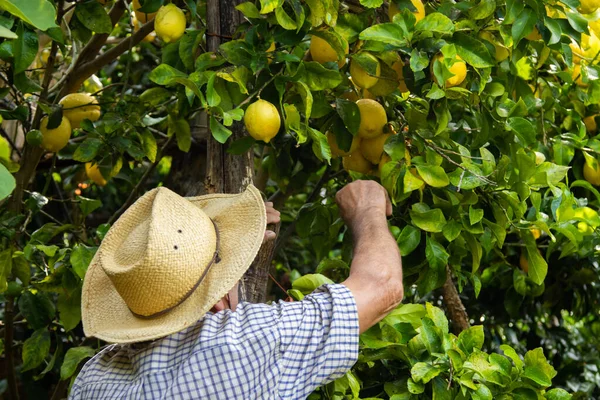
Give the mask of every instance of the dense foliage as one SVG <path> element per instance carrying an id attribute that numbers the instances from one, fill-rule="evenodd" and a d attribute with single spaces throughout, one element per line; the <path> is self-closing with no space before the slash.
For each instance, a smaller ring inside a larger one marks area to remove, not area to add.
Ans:
<path id="1" fill-rule="evenodd" d="M 120 212 L 144 190 L 162 184 L 170 187 L 184 171 L 188 153 L 198 158 L 203 140 L 225 143 L 230 154 L 253 152 L 257 185 L 282 209 L 284 222 L 277 246 L 274 276 L 286 293 L 274 285 L 271 297 L 301 298 L 323 282 L 344 280 L 351 261 L 351 238 L 338 216 L 333 195 L 351 179 L 378 179 L 386 187 L 395 206 L 390 226 L 403 256 L 406 302 L 362 336 L 359 363 L 345 377 L 315 392 L 310 398 L 455 399 L 586 399 L 600 396 L 599 311 L 600 247 L 600 143 L 595 119 L 600 105 L 600 42 L 595 32 L 600 14 L 593 2 L 528 0 L 440 2 L 361 0 L 264 0 L 240 3 L 237 8 L 245 17 L 234 38 L 224 38 L 217 52 L 209 52 L 206 7 L 203 1 L 4 0 L 0 2 L 0 61 L 2 136 L 0 143 L 0 298 L 4 306 L 0 351 L 7 366 L 0 375 L 0 393 L 18 391 L 29 398 L 61 398 L 83 362 L 103 344 L 83 337 L 80 322 L 81 281 L 99 243 Z M 250 136 L 233 141 L 231 128 L 245 117 Z M 451 304 L 463 303 L 471 327 L 459 325 Z M 73 92 L 90 93 L 94 97 L 66 97 Z M 174 21 L 174 29 L 165 29 L 165 20 Z M 261 98 L 263 107 L 248 108 Z M 461 296 L 451 296 L 455 285 Z"/>

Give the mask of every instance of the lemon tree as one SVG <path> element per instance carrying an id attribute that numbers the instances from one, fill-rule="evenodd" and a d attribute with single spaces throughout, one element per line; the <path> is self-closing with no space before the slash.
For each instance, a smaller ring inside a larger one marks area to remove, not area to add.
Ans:
<path id="1" fill-rule="evenodd" d="M 163 184 L 185 195 L 238 189 L 214 175 L 255 183 L 284 214 L 271 272 L 277 282 L 269 296 L 298 300 L 324 282 L 345 280 L 352 258 L 350 236 L 340 220 L 333 196 L 352 179 L 375 179 L 387 189 L 395 209 L 389 224 L 403 258 L 405 302 L 362 337 L 359 361 L 350 373 L 312 394 L 310 399 L 551 399 L 600 397 L 598 304 L 600 272 L 600 142 L 596 126 L 600 107 L 598 6 L 592 1 L 422 2 L 418 0 L 291 0 L 221 1 L 215 14 L 215 2 L 154 0 L 102 1 L 6 0 L 0 27 L 0 90 L 2 94 L 0 156 L 0 291 L 4 334 L 0 351 L 7 363 L 6 384 L 0 380 L 0 392 L 11 400 L 21 390 L 34 399 L 51 392 L 64 397 L 82 362 L 93 355 L 102 344 L 83 338 L 80 326 L 80 290 L 87 266 L 110 225 L 144 191 Z"/>

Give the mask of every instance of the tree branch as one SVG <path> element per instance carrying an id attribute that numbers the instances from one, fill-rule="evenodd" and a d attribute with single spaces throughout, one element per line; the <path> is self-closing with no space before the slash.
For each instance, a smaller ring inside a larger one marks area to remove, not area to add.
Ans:
<path id="1" fill-rule="evenodd" d="M 4 322 L 5 328 L 4 335 L 5 357 L 5 370 L 7 375 L 8 391 L 8 396 L 9 400 L 18 400 L 19 396 L 16 379 L 14 360 L 13 339 L 14 298 L 11 296 L 7 296 L 5 300 L 5 305 Z"/>
<path id="2" fill-rule="evenodd" d="M 446 266 L 447 278 L 442 288 L 442 294 L 447 311 L 453 327 L 453 332 L 457 335 L 470 327 L 468 315 L 455 286 L 452 279 L 452 272 L 449 266 Z"/>

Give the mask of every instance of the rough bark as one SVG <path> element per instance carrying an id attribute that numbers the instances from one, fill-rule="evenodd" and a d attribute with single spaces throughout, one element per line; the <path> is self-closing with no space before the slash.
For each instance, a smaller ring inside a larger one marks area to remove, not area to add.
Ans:
<path id="1" fill-rule="evenodd" d="M 452 323 L 452 330 L 457 335 L 470 327 L 468 315 L 459 295 L 452 279 L 452 272 L 448 265 L 447 267 L 447 278 L 442 288 L 442 294 L 448 315 Z"/>

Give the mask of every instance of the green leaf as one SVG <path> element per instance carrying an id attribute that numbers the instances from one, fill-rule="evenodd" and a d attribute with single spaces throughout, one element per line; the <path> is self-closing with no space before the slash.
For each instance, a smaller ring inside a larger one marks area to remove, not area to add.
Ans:
<path id="1" fill-rule="evenodd" d="M 451 20 L 446 16 L 438 12 L 433 13 L 429 14 L 423 19 L 418 22 L 415 26 L 415 30 L 419 31 L 428 32 L 435 32 L 445 34 L 453 34 L 455 27 Z"/>
<path id="2" fill-rule="evenodd" d="M 439 166 L 427 165 L 416 165 L 417 170 L 419 174 L 423 181 L 428 185 L 432 187 L 439 188 L 448 186 L 450 182 L 448 177 L 446 173 L 443 168 Z"/>
<path id="3" fill-rule="evenodd" d="M 508 130 L 512 130 L 523 143 L 525 145 L 530 145 L 536 142 L 536 130 L 532 123 L 528 120 L 524 118 L 520 117 L 512 117 L 507 119 L 506 123 L 506 127 Z"/>
<path id="4" fill-rule="evenodd" d="M 275 10 L 275 9 L 283 6 L 283 0 L 260 0 L 261 7 L 260 14 L 266 14 L 271 12 Z"/>
<path id="5" fill-rule="evenodd" d="M 50 334 L 45 327 L 37 330 L 24 342 L 22 355 L 23 363 L 21 371 L 24 372 L 35 368 L 39 366 L 49 353 L 51 344 Z"/>
<path id="6" fill-rule="evenodd" d="M 80 162 L 88 162 L 93 160 L 96 156 L 103 143 L 102 139 L 87 137 L 77 148 L 73 156 L 73 159 Z"/>
<path id="7" fill-rule="evenodd" d="M 558 388 L 547 391 L 544 395 L 544 397 L 548 400 L 570 400 L 573 396 L 566 391 L 566 390 Z"/>
<path id="8" fill-rule="evenodd" d="M 25 28 L 23 23 L 19 23 L 17 30 L 18 38 L 12 42 L 12 46 L 14 54 L 14 71 L 16 75 L 27 70 L 32 63 L 34 61 L 38 51 L 38 37 L 36 33 Z"/>
<path id="9" fill-rule="evenodd" d="M 451 220 L 444 226 L 442 232 L 445 238 L 450 242 L 454 241 L 461 233 L 462 229 L 462 224 L 454 220 Z"/>
<path id="10" fill-rule="evenodd" d="M 434 366 L 428 363 L 422 362 L 417 362 L 411 369 L 411 376 L 414 381 L 418 382 L 427 383 L 440 374 L 443 371 L 438 366 Z"/>
<path id="11" fill-rule="evenodd" d="M 71 377 L 76 371 L 80 363 L 87 358 L 93 357 L 95 355 L 95 351 L 92 347 L 82 346 L 80 347 L 75 347 L 71 348 L 66 352 L 63 363 L 61 366 L 60 373 L 61 380 L 65 380 Z"/>
<path id="12" fill-rule="evenodd" d="M 298 27 L 296 21 L 290 17 L 284 9 L 284 7 L 277 7 L 275 10 L 275 14 L 277 22 L 278 22 L 281 27 L 287 30 L 296 30 Z"/>
<path id="13" fill-rule="evenodd" d="M 59 294 L 57 302 L 57 309 L 59 314 L 59 318 L 66 332 L 76 328 L 81 321 L 81 290 L 77 289 L 71 293 L 63 292 Z"/>
<path id="14" fill-rule="evenodd" d="M 342 98 L 336 98 L 336 110 L 338 114 L 341 118 L 344 123 L 344 125 L 353 135 L 357 134 L 360 123 L 360 114 L 358 106 L 355 102 L 349 101 Z"/>
<path id="15" fill-rule="evenodd" d="M 0 201 L 10 195 L 16 186 L 16 182 L 13 176 L 1 162 L 0 165 Z"/>
<path id="16" fill-rule="evenodd" d="M 512 26 L 511 33 L 515 46 L 518 44 L 521 39 L 530 34 L 533 30 L 537 21 L 537 16 L 535 12 L 530 7 L 526 7 L 518 16 Z"/>
<path id="17" fill-rule="evenodd" d="M 525 255 L 529 266 L 528 271 L 528 276 L 535 284 L 540 285 L 544 282 L 548 269 L 548 264 L 539 252 L 536 241 L 529 229 L 521 233 L 521 239 L 525 242 Z"/>
<path id="18" fill-rule="evenodd" d="M 160 85 L 169 85 L 174 83 L 174 78 L 187 78 L 187 74 L 174 68 L 169 65 L 165 64 L 161 64 L 149 73 L 149 79 L 153 82 Z"/>
<path id="19" fill-rule="evenodd" d="M 458 32 L 453 35 L 453 42 L 456 48 L 456 51 L 461 58 L 467 63 L 476 68 L 483 68 L 495 66 L 495 62 L 486 46 L 479 40 L 473 36 L 460 32 Z"/>
<path id="20" fill-rule="evenodd" d="M 443 334 L 449 334 L 449 329 L 448 320 L 445 315 L 443 310 L 439 308 L 432 305 L 431 303 L 427 302 L 426 307 L 428 317 L 434 322 L 435 326 L 441 330 Z"/>
<path id="21" fill-rule="evenodd" d="M 92 213 L 94 211 L 102 206 L 102 202 L 100 200 L 96 199 L 91 199 L 79 196 L 78 195 L 77 199 L 79 202 L 79 207 L 82 212 L 83 216 L 86 217 Z"/>
<path id="22" fill-rule="evenodd" d="M 427 350 L 431 354 L 438 353 L 442 351 L 442 345 L 441 330 L 435 326 L 432 320 L 428 317 L 424 317 L 422 320 L 422 325 L 420 331 L 421 338 Z"/>
<path id="23" fill-rule="evenodd" d="M 141 129 L 138 133 L 140 137 L 143 150 L 148 160 L 154 163 L 156 160 L 157 150 L 157 145 L 156 140 L 153 134 L 147 129 Z"/>
<path id="24" fill-rule="evenodd" d="M 178 147 L 181 151 L 188 152 L 191 146 L 191 132 L 189 124 L 187 120 L 183 119 L 176 119 L 169 115 L 168 120 L 168 135 L 170 136 L 174 134 L 176 135 L 177 143 Z M 211 120 L 215 117 L 211 116 Z"/>
<path id="25" fill-rule="evenodd" d="M 439 209 L 434 209 L 427 211 L 417 211 L 413 209 L 410 212 L 410 216 L 412 221 L 414 225 L 423 230 L 434 233 L 441 232 L 446 222 L 443 212 Z"/>
<path id="26" fill-rule="evenodd" d="M 81 24 L 91 31 L 96 33 L 105 34 L 109 34 L 113 28 L 111 20 L 104 8 L 98 1 L 89 1 L 77 4 L 75 11 L 75 15 Z"/>
<path id="27" fill-rule="evenodd" d="M 524 364 L 520 357 L 512 347 L 508 345 L 504 344 L 500 346 L 500 348 L 504 353 L 504 354 L 512 360 L 518 370 L 522 370 Z"/>
<path id="28" fill-rule="evenodd" d="M 55 23 L 56 15 L 56 10 L 50 1 L 46 0 L 0 0 L 0 9 L 5 10 L 26 22 L 34 26 L 38 29 L 45 31 L 50 28 L 54 28 L 58 27 Z"/>
<path id="29" fill-rule="evenodd" d="M 481 349 L 484 343 L 485 337 L 483 328 L 482 324 L 477 326 L 473 326 L 461 332 L 458 337 L 458 342 L 460 347 L 462 351 L 468 354 L 472 353 L 474 349 L 482 350 Z"/>
<path id="30" fill-rule="evenodd" d="M 6 38 L 9 39 L 14 39 L 18 38 L 17 34 L 13 32 L 5 27 L 1 25 L 0 26 L 0 37 Z"/>
<path id="31" fill-rule="evenodd" d="M 7 290 L 7 280 L 12 271 L 13 255 L 12 249 L 8 248 L 0 252 L 0 293 L 1 293 Z"/>
<path id="32" fill-rule="evenodd" d="M 319 160 L 329 162 L 331 158 L 331 151 L 326 135 L 319 131 L 310 127 L 309 126 L 307 131 L 312 141 L 312 148 L 314 153 Z"/>
<path id="33" fill-rule="evenodd" d="M 209 124 L 211 133 L 213 137 L 220 143 L 224 144 L 231 135 L 232 135 L 232 131 L 219 122 L 213 115 L 211 115 Z"/>
<path id="34" fill-rule="evenodd" d="M 360 0 L 360 4 L 368 8 L 376 8 L 380 7 L 383 3 L 383 0 Z"/>
<path id="35" fill-rule="evenodd" d="M 401 255 L 406 256 L 413 252 L 418 246 L 420 242 L 421 238 L 421 231 L 411 225 L 406 225 L 398 237 L 397 241 Z"/>
<path id="36" fill-rule="evenodd" d="M 320 63 L 313 61 L 303 62 L 299 68 L 296 77 L 302 79 L 307 85 L 311 91 L 318 91 L 326 89 L 332 89 L 338 86 L 342 81 L 342 77 L 338 71 L 332 70 L 325 67 Z"/>
<path id="37" fill-rule="evenodd" d="M 424 392 L 425 391 L 425 387 L 423 383 L 414 381 L 413 378 L 409 378 L 407 382 L 407 387 L 409 392 L 413 394 L 420 394 Z M 392 400 L 403 400 L 411 398 L 409 397 L 404 397 L 398 398 L 398 395 L 395 395 L 390 398 Z M 417 371 L 418 374 L 421 371 Z"/>
<path id="38" fill-rule="evenodd" d="M 22 254 L 17 256 L 13 255 L 13 259 L 12 260 L 13 264 L 12 269 L 12 274 L 22 282 L 25 287 L 29 284 L 31 277 L 31 270 L 29 262 L 25 258 Z"/>
<path id="39" fill-rule="evenodd" d="M 399 47 L 403 47 L 408 45 L 408 33 L 401 25 L 394 23 L 384 23 L 380 24 L 376 24 L 362 31 L 358 37 L 362 40 L 368 40 L 382 42 L 390 46 Z"/>
<path id="40" fill-rule="evenodd" d="M 55 313 L 54 305 L 45 293 L 41 292 L 34 293 L 30 291 L 24 291 L 20 297 L 18 303 L 19 309 L 29 324 L 34 329 L 39 329 L 44 327 L 50 323 L 54 319 Z"/>
<path id="41" fill-rule="evenodd" d="M 469 222 L 472 226 L 473 225 L 481 221 L 483 217 L 484 213 L 484 209 L 476 209 L 472 207 L 474 206 L 469 206 Z"/>
<path id="42" fill-rule="evenodd" d="M 331 284 L 335 283 L 325 276 L 321 274 L 307 274 L 295 280 L 292 284 L 292 289 L 298 290 L 305 295 L 309 294 L 319 287 L 325 284 Z"/>
<path id="43" fill-rule="evenodd" d="M 425 254 L 430 267 L 431 268 L 438 271 L 444 271 L 448 262 L 449 256 L 444 247 L 431 237 L 427 235 Z"/>
<path id="44" fill-rule="evenodd" d="M 557 374 L 556 370 L 549 364 L 543 352 L 543 348 L 538 348 L 529 351 L 525 354 L 524 361 L 525 369 L 524 367 L 523 377 L 530 379 L 536 383 L 543 387 L 547 387 L 552 384 L 552 380 Z"/>
<path id="45" fill-rule="evenodd" d="M 97 247 L 89 247 L 83 244 L 77 244 L 73 249 L 70 258 L 71 265 L 75 273 L 82 279 L 84 278 L 88 267 L 97 250 Z"/>
<path id="46" fill-rule="evenodd" d="M 260 18 L 260 14 L 259 11 L 253 2 L 245 2 L 234 7 L 248 18 Z"/>
<path id="47" fill-rule="evenodd" d="M 468 12 L 470 17 L 475 20 L 479 20 L 484 19 L 492 15 L 496 8 L 496 2 L 493 0 L 481 0 L 475 7 L 471 8 Z"/>

